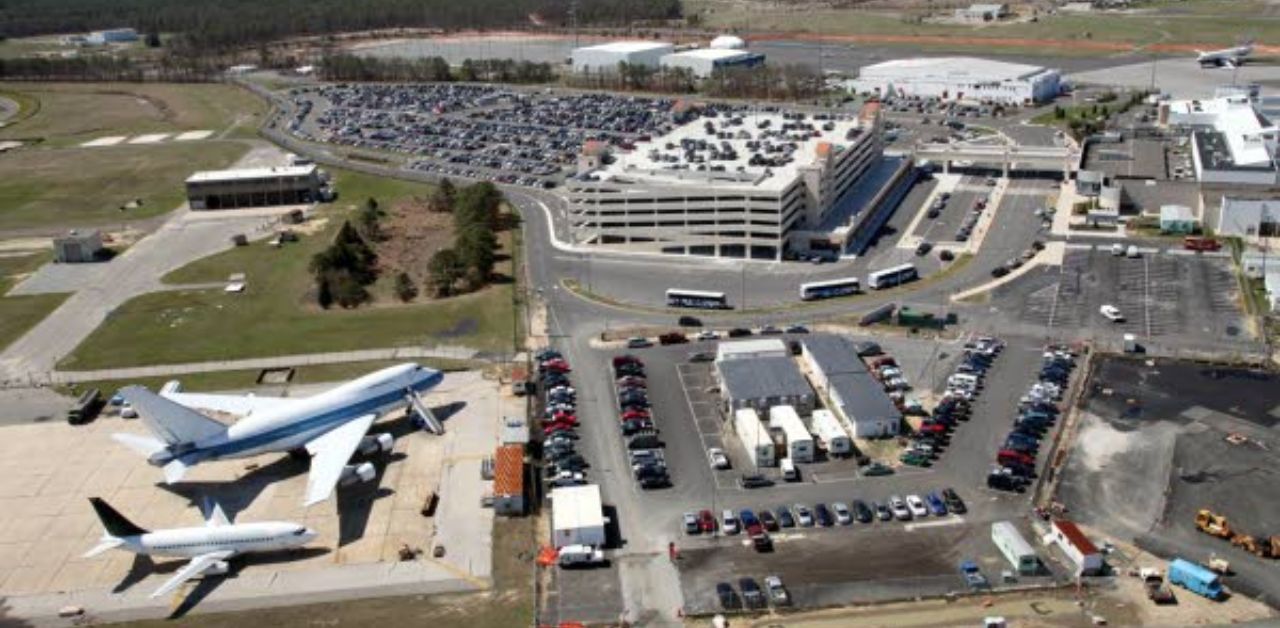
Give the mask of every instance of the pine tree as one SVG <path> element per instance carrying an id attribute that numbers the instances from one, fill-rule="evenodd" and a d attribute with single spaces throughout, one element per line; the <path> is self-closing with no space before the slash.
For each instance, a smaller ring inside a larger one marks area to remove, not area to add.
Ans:
<path id="1" fill-rule="evenodd" d="M 418 291 L 412 280 L 407 273 L 401 272 L 396 276 L 395 292 L 402 302 L 409 302 L 416 298 Z"/>

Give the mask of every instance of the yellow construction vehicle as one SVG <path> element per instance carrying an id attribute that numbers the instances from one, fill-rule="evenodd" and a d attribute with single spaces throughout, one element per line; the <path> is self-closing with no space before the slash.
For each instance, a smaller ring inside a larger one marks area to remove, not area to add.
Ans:
<path id="1" fill-rule="evenodd" d="M 1233 534 L 1226 518 L 1207 509 L 1200 509 L 1197 514 L 1195 521 L 1197 529 L 1209 535 L 1224 539 L 1231 539 Z"/>

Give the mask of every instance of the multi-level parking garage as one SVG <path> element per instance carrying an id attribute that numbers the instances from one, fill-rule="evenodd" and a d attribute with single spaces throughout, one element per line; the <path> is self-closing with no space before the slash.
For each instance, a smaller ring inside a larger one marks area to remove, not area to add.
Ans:
<path id="1" fill-rule="evenodd" d="M 647 252 L 780 259 L 786 250 L 827 250 L 836 255 L 843 250 L 847 234 L 840 231 L 860 208 L 846 202 L 881 157 L 882 142 L 878 106 L 868 106 L 856 117 L 833 114 L 728 114 L 686 123 L 667 134 L 639 144 L 613 162 L 566 182 L 572 232 L 579 243 Z"/>

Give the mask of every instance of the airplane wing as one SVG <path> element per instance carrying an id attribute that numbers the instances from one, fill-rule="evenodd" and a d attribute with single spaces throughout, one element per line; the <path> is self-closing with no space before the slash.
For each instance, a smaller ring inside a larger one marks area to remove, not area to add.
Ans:
<path id="1" fill-rule="evenodd" d="M 194 558 L 176 573 L 149 597 L 154 598 L 159 597 L 174 590 L 184 582 L 202 573 L 216 562 L 229 558 L 236 553 L 231 550 L 225 550 L 201 555 Z"/>
<path id="2" fill-rule="evenodd" d="M 302 400 L 276 397 L 266 397 L 251 395 L 230 395 L 174 392 L 162 394 L 164 397 L 182 405 L 188 407 L 232 414 L 242 418 L 251 414 L 264 412 L 296 404 Z"/>
<path id="3" fill-rule="evenodd" d="M 326 499 L 331 495 L 343 471 L 376 418 L 376 414 L 366 414 L 353 419 L 314 439 L 306 444 L 306 449 L 312 456 L 305 502 L 306 507 Z"/>

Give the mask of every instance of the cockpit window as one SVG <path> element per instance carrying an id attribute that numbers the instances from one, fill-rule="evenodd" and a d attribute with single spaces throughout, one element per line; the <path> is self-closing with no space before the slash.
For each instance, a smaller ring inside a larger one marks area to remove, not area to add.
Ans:
<path id="1" fill-rule="evenodd" d="M 293 532 L 294 537 L 295 536 L 301 536 L 305 534 L 306 532 L 306 528 L 299 528 Z"/>

